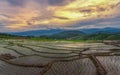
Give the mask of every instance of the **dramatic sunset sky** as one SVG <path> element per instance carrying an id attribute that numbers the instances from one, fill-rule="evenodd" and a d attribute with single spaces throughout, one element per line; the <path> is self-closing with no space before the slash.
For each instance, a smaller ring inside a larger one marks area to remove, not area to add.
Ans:
<path id="1" fill-rule="evenodd" d="M 51 29 L 57 28 L 72 29 L 91 28 L 95 28 L 114 27 L 119 27 L 120 29 L 120 0 L 0 0 L 0 32 L 17 31 L 35 30 L 42 29 L 48 29 L 53 28 Z"/>

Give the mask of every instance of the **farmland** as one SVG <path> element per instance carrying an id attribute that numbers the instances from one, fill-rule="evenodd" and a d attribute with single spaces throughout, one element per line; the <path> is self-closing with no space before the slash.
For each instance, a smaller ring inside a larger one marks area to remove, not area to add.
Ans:
<path id="1" fill-rule="evenodd" d="M 119 66 L 120 58 L 120 42 L 118 41 L 112 41 L 94 42 L 76 42 L 58 41 L 51 41 L 49 42 L 26 40 L 0 40 L 0 75 L 119 75 L 120 73 L 120 64 Z"/>

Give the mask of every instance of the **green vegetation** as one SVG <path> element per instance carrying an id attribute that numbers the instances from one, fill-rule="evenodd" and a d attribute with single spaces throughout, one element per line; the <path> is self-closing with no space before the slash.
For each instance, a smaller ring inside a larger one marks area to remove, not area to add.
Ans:
<path id="1" fill-rule="evenodd" d="M 41 39 L 45 38 L 44 39 L 58 40 L 72 41 L 83 41 L 96 40 L 120 40 L 120 34 L 118 33 L 112 33 L 102 32 L 91 34 L 87 34 L 80 31 L 65 31 L 60 33 L 59 33 L 47 36 L 41 36 L 36 38 Z M 33 38 L 35 38 L 34 36 Z"/>
<path id="2" fill-rule="evenodd" d="M 0 39 L 19 39 L 28 38 L 26 37 L 13 35 L 2 33 L 0 33 Z"/>
<path id="3" fill-rule="evenodd" d="M 70 42 L 68 41 L 77 42 L 95 42 L 99 40 L 120 40 L 120 34 L 116 34 L 104 33 L 88 34 L 87 34 L 80 32 L 75 31 L 77 32 L 73 31 L 75 32 L 70 32 L 66 31 L 68 32 L 64 32 L 57 34 L 46 36 L 36 36 L 38 37 L 32 36 L 20 36 L 5 34 L 1 33 L 0 35 L 0 39 L 12 39 L 23 40 L 27 40 L 42 41 L 67 41 Z"/>
<path id="4" fill-rule="evenodd" d="M 38 40 L 45 40 L 43 41 L 47 40 L 52 41 L 58 40 L 56 41 L 67 41 L 80 42 L 92 41 L 105 40 L 120 40 L 120 34 L 114 34 L 102 33 L 99 33 L 95 34 L 88 34 L 90 35 L 84 34 L 75 35 L 69 34 L 71 35 L 67 34 L 69 35 L 65 34 L 67 35 L 62 34 L 58 35 L 60 34 L 49 36 L 45 36 L 43 37 L 44 36 L 38 37 L 34 37 L 31 39 Z M 63 37 L 63 35 L 64 35 L 64 36 Z"/>

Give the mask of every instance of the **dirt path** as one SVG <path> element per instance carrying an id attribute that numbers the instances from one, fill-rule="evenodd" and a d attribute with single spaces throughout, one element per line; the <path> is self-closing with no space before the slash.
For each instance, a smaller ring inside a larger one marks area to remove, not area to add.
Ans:
<path id="1" fill-rule="evenodd" d="M 96 72 L 97 70 L 96 75 L 106 75 L 107 73 L 103 66 L 102 65 L 96 57 L 92 55 L 89 56 L 89 57 L 95 66 L 96 68 Z"/>

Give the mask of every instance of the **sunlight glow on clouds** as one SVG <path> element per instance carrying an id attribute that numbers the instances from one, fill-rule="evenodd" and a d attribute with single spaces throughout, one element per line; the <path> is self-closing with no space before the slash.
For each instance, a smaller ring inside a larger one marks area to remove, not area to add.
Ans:
<path id="1" fill-rule="evenodd" d="M 105 27 L 109 26 L 114 27 L 115 24 L 117 26 L 115 27 L 120 27 L 118 24 L 120 24 L 119 20 L 120 20 L 120 0 L 0 0 L 0 23 L 2 27 L 0 28 L 6 28 L 6 30 L 7 32 L 7 29 L 14 30 L 12 31 L 23 30 L 36 29 L 35 26 L 41 28 L 47 27 L 52 28 L 71 27 L 76 27 L 80 28 L 85 27 Z M 114 19 L 113 23 L 110 23 L 111 18 L 112 19 Z M 100 21 L 103 19 L 104 19 L 104 21 Z M 105 21 L 107 22 L 104 22 Z"/>

